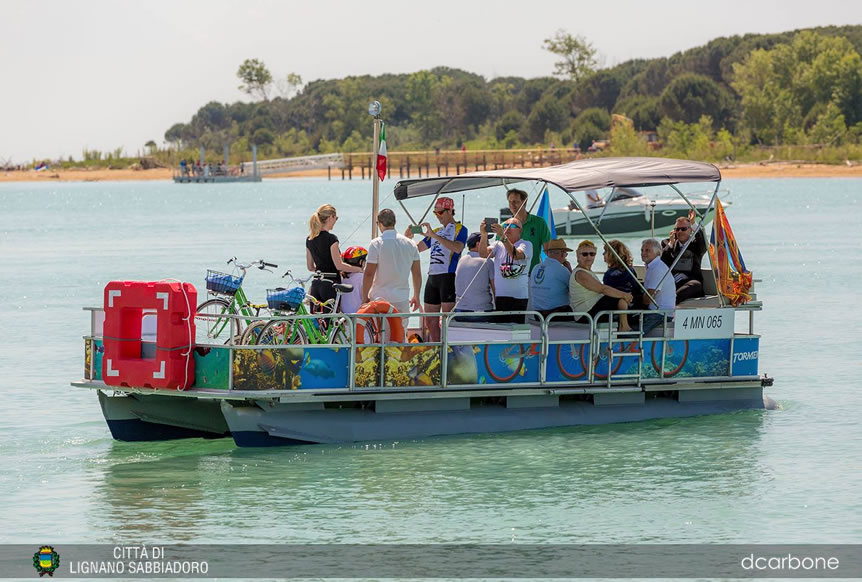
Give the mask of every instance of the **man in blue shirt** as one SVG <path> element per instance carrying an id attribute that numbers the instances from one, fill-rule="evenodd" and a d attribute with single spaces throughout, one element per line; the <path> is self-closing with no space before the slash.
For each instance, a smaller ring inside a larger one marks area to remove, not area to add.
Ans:
<path id="1" fill-rule="evenodd" d="M 536 266 L 530 274 L 529 287 L 531 309 L 539 312 L 546 317 L 552 313 L 559 312 L 570 312 L 571 308 L 569 304 L 569 283 L 571 275 L 570 269 L 565 266 L 566 255 L 573 250 L 567 247 L 563 239 L 553 239 L 543 244 L 547 258 Z M 562 320 L 558 317 L 554 321 Z"/>

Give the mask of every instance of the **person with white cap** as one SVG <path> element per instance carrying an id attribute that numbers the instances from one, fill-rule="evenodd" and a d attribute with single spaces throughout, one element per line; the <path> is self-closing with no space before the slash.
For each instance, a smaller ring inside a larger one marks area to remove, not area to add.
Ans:
<path id="1" fill-rule="evenodd" d="M 530 300 L 531 309 L 539 312 L 546 317 L 552 313 L 559 312 L 572 312 L 569 302 L 569 284 L 571 272 L 565 265 L 566 255 L 573 250 L 568 248 L 564 240 L 557 238 L 544 243 L 544 248 L 547 258 L 536 266 L 530 274 L 529 284 Z M 558 316 L 554 321 L 563 320 Z"/>
<path id="2" fill-rule="evenodd" d="M 468 238 L 468 231 L 461 223 L 454 221 L 455 208 L 454 201 L 448 197 L 439 197 L 435 202 L 434 213 L 441 225 L 434 230 L 428 222 L 422 224 L 424 238 L 416 245 L 419 252 L 430 249 L 430 261 L 424 293 L 424 312 L 429 313 L 450 312 L 456 303 L 455 278 L 456 268 Z M 428 341 L 435 342 L 440 341 L 439 317 L 425 318 Z M 413 235 L 412 228 L 405 230 L 405 236 L 412 239 Z"/>

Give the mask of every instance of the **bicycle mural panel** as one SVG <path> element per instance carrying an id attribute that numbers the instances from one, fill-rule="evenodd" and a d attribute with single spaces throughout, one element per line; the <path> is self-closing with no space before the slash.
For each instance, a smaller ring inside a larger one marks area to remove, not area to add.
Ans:
<path id="1" fill-rule="evenodd" d="M 274 347 L 263 349 L 236 349 L 234 355 L 234 371 L 233 386 L 234 390 L 288 390 L 334 388 L 347 388 L 349 352 L 349 348 L 307 347 L 296 347 L 278 348 Z"/>
<path id="2" fill-rule="evenodd" d="M 509 384 L 538 382 L 542 352 L 540 343 L 509 343 L 505 344 L 478 344 L 479 351 L 475 355 L 477 363 L 479 384 Z"/>
<path id="3" fill-rule="evenodd" d="M 588 368 L 586 359 L 588 355 L 590 347 L 588 343 L 561 343 L 549 345 L 549 355 L 546 373 L 547 382 L 578 381 L 584 381 L 588 380 L 587 374 Z"/>

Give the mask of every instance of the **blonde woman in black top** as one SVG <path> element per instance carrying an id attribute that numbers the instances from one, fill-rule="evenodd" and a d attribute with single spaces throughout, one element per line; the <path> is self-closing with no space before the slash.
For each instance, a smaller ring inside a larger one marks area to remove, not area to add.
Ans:
<path id="1" fill-rule="evenodd" d="M 319 271 L 329 275 L 325 279 L 312 281 L 309 293 L 319 301 L 325 301 L 335 298 L 336 294 L 332 284 L 341 282 L 340 272 L 361 272 L 361 267 L 350 265 L 342 261 L 338 238 L 331 232 L 338 218 L 336 209 L 331 204 L 326 204 L 319 207 L 315 213 L 310 217 L 309 224 L 310 233 L 306 241 L 307 267 L 309 271 Z"/>

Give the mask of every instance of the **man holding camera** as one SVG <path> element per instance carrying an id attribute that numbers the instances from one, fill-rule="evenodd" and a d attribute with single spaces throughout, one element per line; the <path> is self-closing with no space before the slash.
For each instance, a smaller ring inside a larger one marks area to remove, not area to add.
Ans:
<path id="1" fill-rule="evenodd" d="M 454 201 L 448 197 L 440 197 L 435 201 L 434 213 L 441 225 L 434 230 L 428 222 L 422 224 L 424 238 L 416 245 L 419 252 L 430 249 L 430 261 L 424 294 L 424 309 L 426 313 L 448 312 L 453 309 L 456 301 L 455 282 L 455 274 L 457 265 L 468 238 L 468 230 L 454 219 L 455 208 Z M 440 340 L 439 318 L 425 318 L 428 341 L 435 342 Z M 412 240 L 414 233 L 411 226 L 403 234 Z"/>

